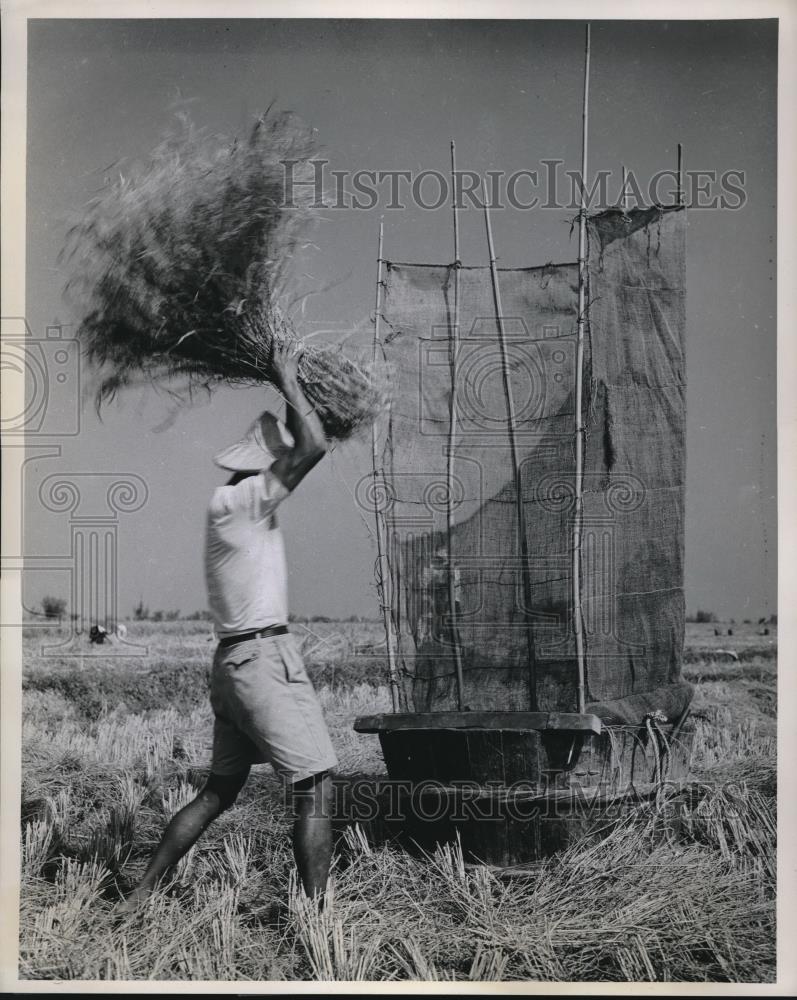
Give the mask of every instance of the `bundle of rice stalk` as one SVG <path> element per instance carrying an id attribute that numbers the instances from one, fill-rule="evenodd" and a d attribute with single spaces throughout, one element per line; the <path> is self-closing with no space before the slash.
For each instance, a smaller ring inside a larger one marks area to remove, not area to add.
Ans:
<path id="1" fill-rule="evenodd" d="M 183 114 L 180 129 L 155 149 L 146 163 L 109 185 L 87 205 L 78 222 L 70 229 L 62 256 L 72 270 L 65 290 L 79 312 L 78 336 L 98 375 L 97 406 L 114 397 L 120 388 L 143 382 L 163 386 L 180 401 L 189 400 L 197 388 L 211 389 L 220 384 L 273 382 L 272 354 L 275 343 L 299 339 L 284 309 L 290 289 L 290 264 L 313 217 L 311 184 L 315 146 L 311 132 L 290 113 L 267 112 L 257 120 L 247 139 L 230 141 L 197 130 Z M 299 383 L 320 416 L 329 439 L 343 440 L 373 421 L 382 406 L 382 394 L 374 370 L 367 363 L 346 357 L 338 347 L 302 345 L 298 363 Z M 287 162 L 294 183 L 286 183 Z"/>

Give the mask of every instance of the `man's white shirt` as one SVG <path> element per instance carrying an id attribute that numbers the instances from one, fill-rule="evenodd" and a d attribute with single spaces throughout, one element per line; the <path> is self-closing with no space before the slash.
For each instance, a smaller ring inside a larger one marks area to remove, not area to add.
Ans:
<path id="1" fill-rule="evenodd" d="M 287 572 L 283 536 L 277 523 L 276 508 L 288 494 L 288 489 L 267 469 L 232 486 L 227 485 L 217 488 L 212 495 L 207 516 L 205 564 L 209 606 L 219 635 L 236 634 L 287 622 Z"/>

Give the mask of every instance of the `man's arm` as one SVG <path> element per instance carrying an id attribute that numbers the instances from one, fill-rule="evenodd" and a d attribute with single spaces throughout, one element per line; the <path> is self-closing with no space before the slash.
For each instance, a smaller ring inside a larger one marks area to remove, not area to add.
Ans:
<path id="1" fill-rule="evenodd" d="M 294 448 L 277 458 L 271 467 L 271 471 L 289 491 L 293 490 L 309 471 L 319 462 L 326 452 L 327 444 L 322 425 L 318 416 L 304 394 L 298 382 L 297 373 L 298 350 L 295 344 L 275 345 L 272 362 L 275 369 L 278 386 L 287 402 L 286 425 L 294 440 Z"/>

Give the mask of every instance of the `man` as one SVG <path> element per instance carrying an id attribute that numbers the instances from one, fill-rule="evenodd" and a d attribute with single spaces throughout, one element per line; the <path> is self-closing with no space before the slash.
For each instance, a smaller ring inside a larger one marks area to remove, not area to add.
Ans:
<path id="1" fill-rule="evenodd" d="M 326 453 L 326 443 L 321 423 L 297 382 L 297 347 L 275 346 L 273 360 L 278 385 L 287 403 L 286 427 L 267 411 L 260 416 L 243 439 L 215 457 L 216 463 L 234 474 L 227 484 L 214 492 L 208 512 L 206 546 L 206 573 L 210 607 L 220 639 L 211 674 L 211 702 L 215 716 L 211 773 L 197 797 L 173 817 L 141 880 L 119 910 L 129 913 L 151 894 L 165 872 L 177 863 L 216 817 L 233 804 L 254 763 L 270 762 L 278 774 L 292 786 L 295 816 L 292 845 L 301 883 L 307 896 L 322 900 L 332 854 L 330 771 L 337 763 L 319 703 L 287 625 L 286 571 L 283 541 L 276 519 L 276 509 Z"/>
<path id="2" fill-rule="evenodd" d="M 89 640 L 91 644 L 104 644 L 108 634 L 107 630 L 102 626 L 96 624 L 91 626 L 89 636 Z"/>

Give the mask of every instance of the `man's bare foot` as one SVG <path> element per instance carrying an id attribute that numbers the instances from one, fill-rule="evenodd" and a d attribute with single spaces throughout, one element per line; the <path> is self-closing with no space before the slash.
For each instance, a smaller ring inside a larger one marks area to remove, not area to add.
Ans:
<path id="1" fill-rule="evenodd" d="M 132 890 L 132 892 L 124 899 L 115 904 L 111 911 L 114 919 L 123 919 L 133 914 L 138 911 L 152 894 L 153 890 L 149 888 L 139 886 Z"/>

